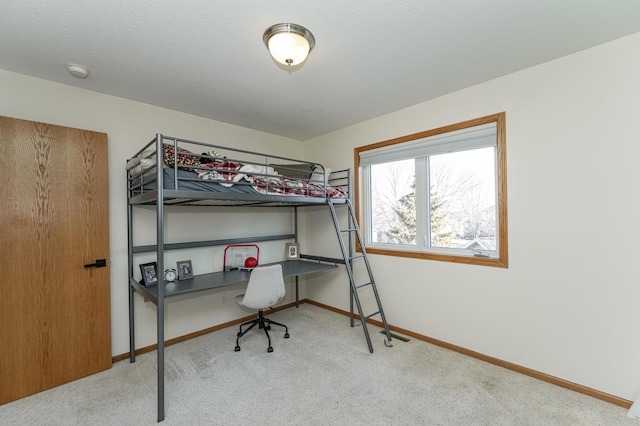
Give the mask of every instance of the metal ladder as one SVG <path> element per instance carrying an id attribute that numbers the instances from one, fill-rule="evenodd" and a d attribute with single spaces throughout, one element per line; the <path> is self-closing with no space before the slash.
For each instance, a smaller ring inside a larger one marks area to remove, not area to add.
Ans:
<path id="1" fill-rule="evenodd" d="M 344 260 L 350 283 L 351 305 L 351 326 L 354 327 L 353 301 L 356 304 L 360 320 L 370 353 L 374 352 L 367 326 L 368 319 L 379 314 L 383 325 L 386 338 L 384 342 L 386 347 L 392 347 L 391 341 L 392 337 L 386 320 L 368 258 L 366 252 L 361 232 L 358 226 L 352 204 L 350 200 L 340 200 L 340 204 L 345 203 L 348 209 L 348 219 L 347 228 L 341 228 L 336 212 L 334 199 L 329 199 L 328 201 Z M 377 305 L 377 311 L 367 315 L 364 315 L 358 292 L 371 286 Z M 360 259 L 364 261 L 368 275 L 368 282 L 357 284 L 354 277 L 353 268 L 353 261 Z M 356 235 L 359 246 L 361 250 L 361 254 L 354 254 L 352 246 L 352 234 Z M 342 234 L 348 234 L 348 244 L 345 244 L 345 240 Z"/>

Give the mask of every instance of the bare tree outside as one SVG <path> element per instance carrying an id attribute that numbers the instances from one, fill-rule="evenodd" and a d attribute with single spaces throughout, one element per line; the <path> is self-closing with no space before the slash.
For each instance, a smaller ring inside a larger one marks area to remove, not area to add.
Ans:
<path id="1" fill-rule="evenodd" d="M 497 225 L 496 220 L 496 200 L 494 162 L 495 148 L 482 148 L 474 150 L 443 154 L 441 159 L 431 157 L 432 164 L 439 160 L 453 168 L 452 174 L 453 191 L 444 191 L 452 194 L 451 203 L 448 208 L 451 225 L 455 230 L 455 236 L 448 247 L 467 248 L 474 250 L 495 250 L 496 246 Z"/>
<path id="2" fill-rule="evenodd" d="M 496 224 L 495 219 L 495 180 L 490 172 L 494 169 L 491 148 L 476 150 L 429 156 L 429 187 L 430 243 L 431 247 L 456 248 L 463 248 L 472 242 L 480 247 L 468 247 L 472 249 L 495 249 Z M 393 244 L 416 245 L 416 189 L 414 159 L 401 162 L 387 163 L 372 168 L 372 175 L 377 175 L 373 193 L 373 231 L 374 242 Z"/>
<path id="3" fill-rule="evenodd" d="M 400 217 L 393 208 L 401 208 L 401 200 L 408 196 L 414 195 L 415 181 L 415 160 L 410 159 L 371 166 L 372 188 L 376 188 L 372 192 L 372 237 L 374 242 L 398 244 L 412 244 L 407 240 L 398 240 L 390 239 L 387 235 L 388 230 L 401 225 Z M 415 201 L 414 208 L 408 213 L 413 215 L 414 241 L 415 245 Z"/>

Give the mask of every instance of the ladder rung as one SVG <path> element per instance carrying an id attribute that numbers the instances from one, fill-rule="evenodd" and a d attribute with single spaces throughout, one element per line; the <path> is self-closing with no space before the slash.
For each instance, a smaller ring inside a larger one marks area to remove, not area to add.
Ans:
<path id="1" fill-rule="evenodd" d="M 350 257 L 349 256 L 349 260 L 351 260 L 359 258 L 363 258 L 365 256 L 363 255 L 358 255 Z"/>
<path id="2" fill-rule="evenodd" d="M 356 286 L 356 289 L 358 289 L 368 286 L 372 284 L 370 281 L 369 283 L 367 283 Z"/>
<path id="3" fill-rule="evenodd" d="M 356 228 L 350 228 L 348 229 L 342 229 L 339 231 L 344 232 L 355 232 L 359 230 Z"/>
<path id="4" fill-rule="evenodd" d="M 365 317 L 367 319 L 368 319 L 374 316 L 379 314 L 381 312 L 379 311 L 376 312 L 371 314 Z"/>

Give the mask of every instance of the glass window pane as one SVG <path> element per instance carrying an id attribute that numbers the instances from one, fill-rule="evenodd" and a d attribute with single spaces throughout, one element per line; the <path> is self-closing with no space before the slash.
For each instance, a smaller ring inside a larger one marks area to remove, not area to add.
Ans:
<path id="1" fill-rule="evenodd" d="M 495 147 L 484 148 L 431 156 L 429 160 L 431 235 L 430 242 L 433 247 L 496 251 L 496 218 Z"/>
<path id="2" fill-rule="evenodd" d="M 405 160 L 373 165 L 370 170 L 371 182 L 371 239 L 373 243 L 416 245 L 415 181 L 415 163 L 413 159 Z"/>
<path id="3" fill-rule="evenodd" d="M 396 138 L 356 148 L 356 165 L 362 181 L 355 188 L 357 214 L 366 235 L 365 243 L 370 253 L 376 254 L 508 268 L 507 216 L 506 195 L 505 112 L 496 114 Z"/>

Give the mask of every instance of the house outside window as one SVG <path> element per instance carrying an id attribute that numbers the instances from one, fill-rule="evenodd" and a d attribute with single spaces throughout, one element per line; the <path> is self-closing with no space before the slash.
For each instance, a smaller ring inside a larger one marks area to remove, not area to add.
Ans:
<path id="1" fill-rule="evenodd" d="M 501 267 L 507 267 L 506 148 L 505 143 L 505 113 L 493 115 L 354 149 L 357 172 L 356 178 L 356 208 L 368 253 L 420 258 Z"/>

